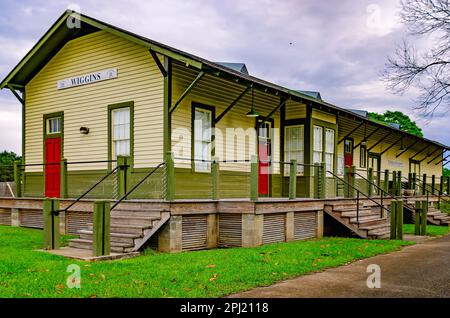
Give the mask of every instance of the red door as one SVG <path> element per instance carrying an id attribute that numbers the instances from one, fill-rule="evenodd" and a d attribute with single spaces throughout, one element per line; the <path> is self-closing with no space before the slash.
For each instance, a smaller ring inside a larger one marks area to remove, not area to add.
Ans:
<path id="1" fill-rule="evenodd" d="M 344 140 L 344 165 L 349 167 L 353 166 L 353 140 L 349 139 L 345 139 L 347 140 Z"/>
<path id="2" fill-rule="evenodd" d="M 259 159 L 258 170 L 258 189 L 259 195 L 265 196 L 269 196 L 269 177 L 270 171 L 271 149 L 271 122 L 266 122 L 261 124 L 259 131 L 258 142 L 258 155 Z"/>
<path id="3" fill-rule="evenodd" d="M 258 170 L 258 189 L 259 195 L 268 196 L 269 194 L 269 144 L 265 142 L 260 142 L 258 148 L 259 161 Z"/>
<path id="4" fill-rule="evenodd" d="M 60 136 L 55 138 L 47 138 L 45 141 L 45 197 L 60 197 L 60 172 L 61 150 L 61 140 Z"/>

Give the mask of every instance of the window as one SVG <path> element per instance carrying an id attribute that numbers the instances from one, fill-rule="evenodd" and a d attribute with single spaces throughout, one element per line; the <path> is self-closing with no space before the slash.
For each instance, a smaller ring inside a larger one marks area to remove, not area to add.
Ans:
<path id="1" fill-rule="evenodd" d="M 334 129 L 325 128 L 325 160 L 326 170 L 329 171 L 334 171 L 334 162 L 335 142 L 335 133 Z"/>
<path id="2" fill-rule="evenodd" d="M 323 161 L 322 157 L 323 151 L 323 128 L 319 126 L 314 126 L 313 131 L 313 163 L 322 163 Z"/>
<path id="3" fill-rule="evenodd" d="M 194 121 L 194 158 L 196 159 L 195 164 L 195 171 L 208 171 L 210 167 L 208 160 L 211 160 L 212 129 L 211 120 L 212 116 L 211 111 L 201 108 L 195 108 Z M 205 160 L 205 162 L 199 161 L 200 160 Z"/>
<path id="4" fill-rule="evenodd" d="M 46 121 L 46 134 L 56 134 L 61 133 L 61 117 L 51 117 L 53 118 L 48 118 Z"/>
<path id="5" fill-rule="evenodd" d="M 360 167 L 362 168 L 366 168 L 367 166 L 367 151 L 366 146 L 360 146 Z"/>
<path id="6" fill-rule="evenodd" d="M 131 129 L 130 120 L 130 107 L 115 109 L 111 111 L 112 117 L 112 142 L 113 158 L 117 158 L 117 156 L 130 156 L 130 127 Z"/>
<path id="7" fill-rule="evenodd" d="M 290 163 L 290 160 L 295 160 L 299 163 L 304 163 L 304 128 L 303 124 L 298 126 L 291 126 L 285 127 L 285 161 Z M 300 165 L 297 168 L 297 174 L 302 175 L 304 171 L 304 167 Z M 290 170 L 289 165 L 286 165 L 285 170 L 285 175 L 289 175 Z"/>

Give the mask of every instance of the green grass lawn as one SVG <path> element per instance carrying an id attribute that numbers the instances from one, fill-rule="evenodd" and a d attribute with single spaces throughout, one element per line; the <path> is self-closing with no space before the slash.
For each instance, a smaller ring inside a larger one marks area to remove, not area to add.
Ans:
<path id="1" fill-rule="evenodd" d="M 42 231 L 30 229 L 0 226 L 0 297 L 217 297 L 261 286 L 270 285 L 277 281 L 348 263 L 355 260 L 393 251 L 411 243 L 400 241 L 351 239 L 347 238 L 331 238 L 275 244 L 254 248 L 240 248 L 220 249 L 172 254 L 147 251 L 144 255 L 130 259 L 92 263 L 70 260 L 66 258 L 37 251 L 42 245 Z M 70 289 L 65 285 L 68 275 L 66 271 L 69 264 L 78 264 L 81 269 L 81 289 Z"/>
<path id="2" fill-rule="evenodd" d="M 427 225 L 427 235 L 432 236 L 437 236 L 446 235 L 449 233 L 449 229 L 447 226 Z M 415 230 L 414 224 L 404 224 L 403 227 L 404 234 L 414 234 Z"/>

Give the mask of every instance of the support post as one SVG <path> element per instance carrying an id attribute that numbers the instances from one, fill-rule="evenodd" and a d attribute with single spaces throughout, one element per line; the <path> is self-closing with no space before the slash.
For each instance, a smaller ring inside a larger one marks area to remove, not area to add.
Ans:
<path id="1" fill-rule="evenodd" d="M 395 240 L 396 238 L 396 228 L 397 208 L 398 202 L 397 200 L 393 200 L 391 201 L 390 212 L 390 239 Z"/>
<path id="2" fill-rule="evenodd" d="M 395 171 L 392 172 L 393 177 L 392 178 L 392 182 L 391 195 L 396 196 L 397 182 L 397 172 Z"/>
<path id="3" fill-rule="evenodd" d="M 126 157 L 124 156 L 117 156 L 117 166 L 119 166 L 119 168 L 117 172 L 117 186 L 118 192 L 117 194 L 119 198 L 123 196 L 126 192 L 126 181 L 127 183 L 126 176 L 127 169 L 126 164 Z"/>
<path id="4" fill-rule="evenodd" d="M 60 223 L 59 213 L 54 211 L 59 211 L 59 200 L 47 198 L 43 200 L 43 216 L 44 224 L 43 228 L 44 238 L 44 249 L 49 250 L 55 249 L 59 249 L 60 235 L 59 227 Z"/>
<path id="5" fill-rule="evenodd" d="M 250 198 L 253 202 L 258 200 L 258 158 L 256 155 L 252 155 L 251 160 L 250 182 Z"/>
<path id="6" fill-rule="evenodd" d="M 450 195 L 450 177 L 446 177 L 446 187 L 447 185 L 446 190 L 447 194 Z"/>
<path id="7" fill-rule="evenodd" d="M 289 184 L 289 199 L 294 199 L 296 198 L 296 194 L 297 174 L 297 161 L 295 160 L 291 160 L 290 165 Z"/>
<path id="8" fill-rule="evenodd" d="M 393 239 L 402 240 L 403 238 L 403 201 L 401 200 L 396 200 L 391 202 L 390 225 L 390 238 Z"/>
<path id="9" fill-rule="evenodd" d="M 444 178 L 442 175 L 440 178 L 440 185 L 439 187 L 440 193 L 441 195 L 444 191 Z"/>
<path id="10" fill-rule="evenodd" d="M 416 195 L 417 181 L 417 175 L 414 171 L 414 173 L 412 173 L 412 188 L 414 191 L 414 195 Z"/>
<path id="11" fill-rule="evenodd" d="M 165 156 L 166 174 L 166 187 L 165 200 L 170 201 L 174 200 L 175 196 L 175 174 L 174 161 L 174 157 L 172 152 L 167 152 Z"/>
<path id="12" fill-rule="evenodd" d="M 110 202 L 102 200 L 94 201 L 93 230 L 93 250 L 94 256 L 102 256 L 110 254 Z"/>
<path id="13" fill-rule="evenodd" d="M 212 159 L 211 168 L 212 188 L 212 199 L 214 200 L 218 200 L 219 198 L 219 163 L 216 157 Z"/>
<path id="14" fill-rule="evenodd" d="M 422 177 L 422 195 L 426 195 L 427 191 L 426 192 L 427 186 L 427 175 L 425 172 Z"/>
<path id="15" fill-rule="evenodd" d="M 410 171 L 408 174 L 408 189 L 411 190 L 412 188 L 412 174 Z"/>
<path id="16" fill-rule="evenodd" d="M 397 173 L 397 191 L 396 191 L 398 196 L 402 195 L 402 186 L 401 188 L 402 182 L 402 173 L 403 172 L 399 171 Z"/>
<path id="17" fill-rule="evenodd" d="M 350 168 L 347 166 L 345 166 L 344 169 L 344 182 L 345 180 L 344 189 L 344 196 L 345 198 L 349 198 L 350 196 L 349 186 L 350 182 Z"/>
<path id="18" fill-rule="evenodd" d="M 424 200 L 424 201 L 421 202 L 422 206 L 422 211 L 421 209 L 422 214 L 421 219 L 421 233 L 422 235 L 426 235 L 427 233 L 427 222 L 428 206 L 428 202 Z"/>
<path id="19" fill-rule="evenodd" d="M 60 166 L 60 197 L 63 198 L 67 198 L 68 193 L 68 189 L 67 164 L 67 159 L 61 159 Z"/>
<path id="20" fill-rule="evenodd" d="M 325 196 L 325 164 L 323 163 L 315 163 L 314 166 L 314 172 L 315 186 L 314 197 L 318 199 L 323 199 Z"/>
<path id="21" fill-rule="evenodd" d="M 415 213 L 414 217 L 415 231 L 415 235 L 421 235 L 421 225 L 422 219 L 421 221 L 422 213 L 422 202 L 420 201 L 416 201 L 415 204 Z"/>
<path id="22" fill-rule="evenodd" d="M 403 202 L 404 201 L 400 200 L 397 205 L 396 222 L 396 239 L 399 240 L 403 240 Z"/>
<path id="23" fill-rule="evenodd" d="M 431 189 L 432 195 L 435 195 L 435 185 L 436 179 L 435 181 L 435 176 L 433 173 L 431 183 Z"/>
<path id="24" fill-rule="evenodd" d="M 370 198 L 372 196 L 373 190 L 373 168 L 369 168 L 368 171 L 367 180 L 368 178 L 367 187 L 367 194 Z"/>
<path id="25" fill-rule="evenodd" d="M 384 173 L 384 190 L 387 194 L 389 191 L 389 171 L 387 168 Z"/>
<path id="26" fill-rule="evenodd" d="M 16 190 L 16 195 L 17 197 L 21 197 L 22 195 L 22 179 L 21 166 L 20 166 L 22 162 L 21 160 L 15 160 L 13 164 L 14 174 L 14 179 Z"/>

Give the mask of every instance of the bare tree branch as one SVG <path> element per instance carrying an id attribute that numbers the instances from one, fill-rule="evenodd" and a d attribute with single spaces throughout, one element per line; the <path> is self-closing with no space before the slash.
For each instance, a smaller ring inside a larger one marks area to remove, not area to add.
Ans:
<path id="1" fill-rule="evenodd" d="M 402 94 L 412 87 L 418 88 L 421 92 L 416 108 L 431 116 L 440 107 L 450 108 L 450 0 L 401 0 L 401 11 L 400 17 L 402 21 L 408 28 L 409 34 L 417 37 L 426 36 L 432 36 L 437 39 L 430 50 L 421 54 L 417 49 L 405 40 L 398 47 L 393 56 L 389 57 L 383 75 L 389 89 L 398 94 Z"/>

